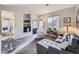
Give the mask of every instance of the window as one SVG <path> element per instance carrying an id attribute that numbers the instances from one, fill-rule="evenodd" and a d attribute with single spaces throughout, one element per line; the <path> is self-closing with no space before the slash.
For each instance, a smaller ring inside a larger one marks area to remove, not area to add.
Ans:
<path id="1" fill-rule="evenodd" d="M 49 17 L 48 20 L 48 28 L 56 28 L 58 31 L 59 27 L 59 16 L 52 16 L 54 17 Z"/>

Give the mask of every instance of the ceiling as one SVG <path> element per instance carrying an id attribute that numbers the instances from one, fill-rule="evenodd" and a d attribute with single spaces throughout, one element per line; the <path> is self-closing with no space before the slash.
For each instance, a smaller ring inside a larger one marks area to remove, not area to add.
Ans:
<path id="1" fill-rule="evenodd" d="M 14 4 L 12 5 L 4 5 L 7 6 L 15 6 L 24 7 L 28 7 L 29 8 L 37 14 L 39 15 L 42 14 L 53 12 L 64 9 L 69 8 L 75 6 L 74 4 L 49 4 L 47 7 L 46 4 Z"/>

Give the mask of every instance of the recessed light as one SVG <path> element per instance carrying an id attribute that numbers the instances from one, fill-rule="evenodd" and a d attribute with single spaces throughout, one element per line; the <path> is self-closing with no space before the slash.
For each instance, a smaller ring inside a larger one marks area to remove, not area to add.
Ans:
<path id="1" fill-rule="evenodd" d="M 46 4 L 46 6 L 49 6 L 49 4 Z"/>

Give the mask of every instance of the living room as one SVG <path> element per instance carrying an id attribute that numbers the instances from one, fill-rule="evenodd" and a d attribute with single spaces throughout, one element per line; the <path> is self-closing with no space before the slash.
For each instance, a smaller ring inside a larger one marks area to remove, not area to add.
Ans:
<path id="1" fill-rule="evenodd" d="M 61 5 L 57 4 L 22 4 L 24 5 L 20 4 L 1 4 L 0 7 L 0 13 L 1 13 L 0 17 L 3 17 L 0 20 L 1 21 L 0 24 L 1 24 L 0 29 L 1 48 L 1 53 L 4 54 L 78 54 L 78 48 L 76 51 L 76 47 L 74 44 L 78 45 L 77 44 L 77 42 L 73 44 L 74 46 L 75 48 L 70 48 L 69 46 L 72 45 L 72 44 L 72 42 L 68 39 L 68 42 L 63 42 L 63 39 L 61 40 L 58 40 L 58 39 L 63 37 L 65 41 L 66 39 L 67 41 L 67 38 L 64 36 L 70 36 L 68 37 L 75 36 L 78 38 L 79 39 L 78 34 L 79 36 L 78 29 L 78 23 L 79 19 L 78 21 L 79 11 L 79 5 L 69 4 L 59 4 Z M 59 51 L 53 48 L 58 48 L 56 47 L 52 48 L 47 46 L 57 44 L 59 46 L 61 42 L 62 41 L 61 48 L 63 49 L 63 51 Z M 45 48 L 40 46 L 40 44 L 45 46 Z M 68 45 L 63 48 L 63 46 L 62 45 Z M 67 52 L 65 49 L 66 48 L 67 48 L 68 46 Z M 53 51 L 56 50 L 57 52 Z M 11 18 L 11 22 L 10 20 Z M 76 42 L 77 41 L 78 41 L 77 39 Z M 60 42 L 57 42 L 58 41 Z M 50 43 L 47 43 L 48 42 Z M 54 43 L 51 43 L 52 42 Z"/>

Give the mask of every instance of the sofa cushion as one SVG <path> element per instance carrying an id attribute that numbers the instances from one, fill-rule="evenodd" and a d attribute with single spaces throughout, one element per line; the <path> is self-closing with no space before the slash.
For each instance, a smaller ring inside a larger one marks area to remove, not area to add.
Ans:
<path id="1" fill-rule="evenodd" d="M 63 49 L 60 48 L 60 44 L 56 43 L 57 42 L 52 42 L 52 44 L 50 46 L 56 49 L 61 51 Z"/>
<path id="2" fill-rule="evenodd" d="M 64 38 L 62 36 L 58 36 L 58 38 L 54 41 L 60 42 L 60 43 L 64 41 Z"/>
<path id="3" fill-rule="evenodd" d="M 60 48 L 64 49 L 64 50 L 69 46 L 69 42 L 65 42 L 67 41 L 60 43 Z"/>
<path id="4" fill-rule="evenodd" d="M 48 52 L 48 54 L 72 54 L 72 52 L 65 50 L 61 49 L 63 50 L 59 50 L 52 47 L 49 47 Z"/>
<path id="5" fill-rule="evenodd" d="M 49 45 L 48 54 L 58 54 L 62 53 L 62 51 L 50 46 Z"/>

